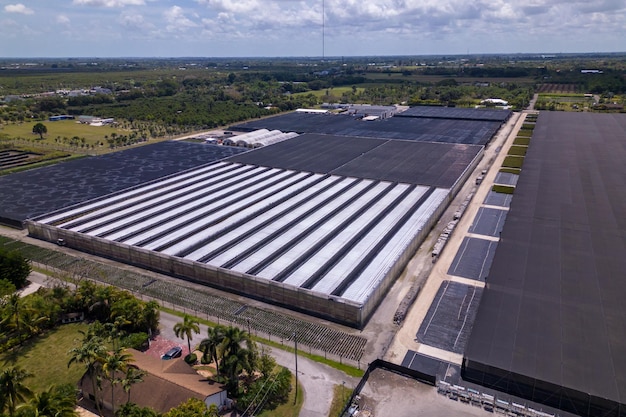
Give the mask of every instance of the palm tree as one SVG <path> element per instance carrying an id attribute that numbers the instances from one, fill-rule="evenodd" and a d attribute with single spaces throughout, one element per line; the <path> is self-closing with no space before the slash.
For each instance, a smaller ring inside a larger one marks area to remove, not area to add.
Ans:
<path id="1" fill-rule="evenodd" d="M 34 394 L 28 403 L 23 404 L 18 407 L 20 411 L 20 415 L 31 417 L 77 417 L 78 415 L 75 411 L 76 403 L 75 396 L 69 396 L 58 390 L 55 386 L 51 386 L 48 390 Z"/>
<path id="2" fill-rule="evenodd" d="M 102 411 L 100 407 L 100 402 L 97 397 L 97 382 L 101 368 L 100 364 L 101 360 L 106 354 L 106 350 L 103 339 L 93 335 L 93 330 L 91 326 L 87 332 L 81 331 L 83 338 L 82 344 L 78 347 L 74 348 L 69 351 L 70 359 L 68 363 L 68 367 L 75 363 L 82 363 L 86 368 L 86 373 L 91 379 L 95 404 L 100 415 L 102 415 Z"/>
<path id="3" fill-rule="evenodd" d="M 215 364 L 216 366 L 216 373 L 219 378 L 219 350 L 224 340 L 224 326 L 219 325 L 214 327 L 210 327 L 207 329 L 208 337 L 201 341 L 199 347 L 205 356 L 208 355 Z"/>
<path id="4" fill-rule="evenodd" d="M 128 363 L 133 361 L 132 355 L 125 353 L 120 348 L 109 353 L 103 358 L 101 358 L 102 368 L 106 378 L 111 383 L 111 401 L 112 413 L 115 414 L 114 391 L 115 386 L 122 381 L 116 376 L 116 372 L 126 372 Z"/>
<path id="5" fill-rule="evenodd" d="M 19 338 L 21 335 L 21 330 L 23 323 L 23 305 L 21 299 L 17 293 L 12 293 L 8 298 L 6 302 L 6 310 L 8 314 L 6 316 L 0 323 L 0 325 L 17 333 Z"/>
<path id="6" fill-rule="evenodd" d="M 229 391 L 234 395 L 236 392 L 238 384 L 238 378 L 242 370 L 246 370 L 248 373 L 252 373 L 257 360 L 257 351 L 256 346 L 247 332 L 234 326 L 230 326 L 224 329 L 224 337 L 222 347 L 222 363 L 228 378 Z M 241 346 L 245 343 L 246 347 Z"/>
<path id="7" fill-rule="evenodd" d="M 8 416 L 13 417 L 14 413 L 19 402 L 23 401 L 31 395 L 31 391 L 23 383 L 23 381 L 33 375 L 24 370 L 16 367 L 10 367 L 3 370 L 0 374 L 0 412 L 4 411 L 5 407 L 8 411 Z"/>
<path id="8" fill-rule="evenodd" d="M 149 335 L 153 335 L 151 334 L 158 329 L 158 325 L 160 316 L 159 306 L 156 301 L 150 301 L 145 304 L 142 314 L 143 315 L 142 320 L 148 330 Z"/>
<path id="9" fill-rule="evenodd" d="M 183 322 L 176 323 L 173 329 L 176 336 L 182 339 L 187 338 L 188 344 L 188 353 L 191 353 L 190 341 L 193 339 L 192 333 L 200 334 L 199 322 L 195 319 L 189 315 L 185 314 L 183 318 Z"/>
<path id="10" fill-rule="evenodd" d="M 126 331 L 122 330 L 126 326 L 132 324 L 132 322 L 126 319 L 125 315 L 120 315 L 115 318 L 114 322 L 109 322 L 104 325 L 108 333 L 114 349 L 118 349 L 120 339 L 126 335 Z"/>
<path id="11" fill-rule="evenodd" d="M 130 403 L 132 385 L 138 383 L 143 382 L 143 378 L 146 374 L 146 372 L 137 368 L 133 366 L 129 366 L 126 371 L 125 376 L 120 382 L 124 390 L 128 395 L 127 400 L 127 404 Z"/>

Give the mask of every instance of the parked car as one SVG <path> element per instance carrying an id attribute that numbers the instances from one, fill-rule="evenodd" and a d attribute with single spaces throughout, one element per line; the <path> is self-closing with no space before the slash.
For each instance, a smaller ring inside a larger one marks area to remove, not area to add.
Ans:
<path id="1" fill-rule="evenodd" d="M 182 353 L 182 348 L 177 346 L 170 349 L 164 354 L 160 357 L 164 360 L 169 360 L 175 358 L 180 357 Z"/>

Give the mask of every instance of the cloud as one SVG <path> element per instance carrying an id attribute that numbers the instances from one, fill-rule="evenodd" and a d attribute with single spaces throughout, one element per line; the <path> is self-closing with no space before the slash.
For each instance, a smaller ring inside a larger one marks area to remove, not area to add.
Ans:
<path id="1" fill-rule="evenodd" d="M 183 32 L 190 28 L 194 28 L 199 26 L 199 24 L 186 17 L 182 8 L 178 6 L 172 6 L 171 8 L 166 10 L 163 14 L 165 19 L 167 23 L 166 30 L 169 32 Z"/>
<path id="2" fill-rule="evenodd" d="M 29 15 L 34 13 L 32 9 L 28 8 L 23 4 L 19 3 L 15 4 L 10 4 L 5 6 L 4 8 L 5 12 L 10 13 L 17 13 L 22 14 Z"/>
<path id="3" fill-rule="evenodd" d="M 56 18 L 56 22 L 63 25 L 69 25 L 71 22 L 69 18 L 65 15 L 58 15 Z"/>
<path id="4" fill-rule="evenodd" d="M 136 32 L 135 34 L 144 32 L 144 36 L 150 33 L 156 29 L 156 26 L 145 18 L 143 15 L 136 13 L 129 13 L 122 13 L 119 18 L 118 21 L 121 26 L 129 30 Z"/>
<path id="5" fill-rule="evenodd" d="M 116 8 L 128 6 L 138 6 L 145 5 L 145 0 L 73 0 L 73 4 L 78 5 L 92 6 L 101 7 Z"/>

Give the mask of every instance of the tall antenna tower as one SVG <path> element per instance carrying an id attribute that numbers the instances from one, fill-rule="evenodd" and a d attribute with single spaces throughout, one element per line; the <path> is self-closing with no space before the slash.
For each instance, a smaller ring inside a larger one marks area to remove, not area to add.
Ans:
<path id="1" fill-rule="evenodd" d="M 322 60 L 326 59 L 325 58 L 325 0 L 322 0 Z"/>

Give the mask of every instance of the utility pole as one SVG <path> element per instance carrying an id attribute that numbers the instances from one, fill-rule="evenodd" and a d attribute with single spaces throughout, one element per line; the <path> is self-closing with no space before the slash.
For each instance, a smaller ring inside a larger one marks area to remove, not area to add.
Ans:
<path id="1" fill-rule="evenodd" d="M 298 352 L 297 347 L 297 335 L 294 331 L 292 335 L 294 339 L 295 357 L 295 388 L 294 405 L 295 405 L 297 401 L 298 391 L 298 364 L 297 357 L 298 359 L 297 352 Z"/>

